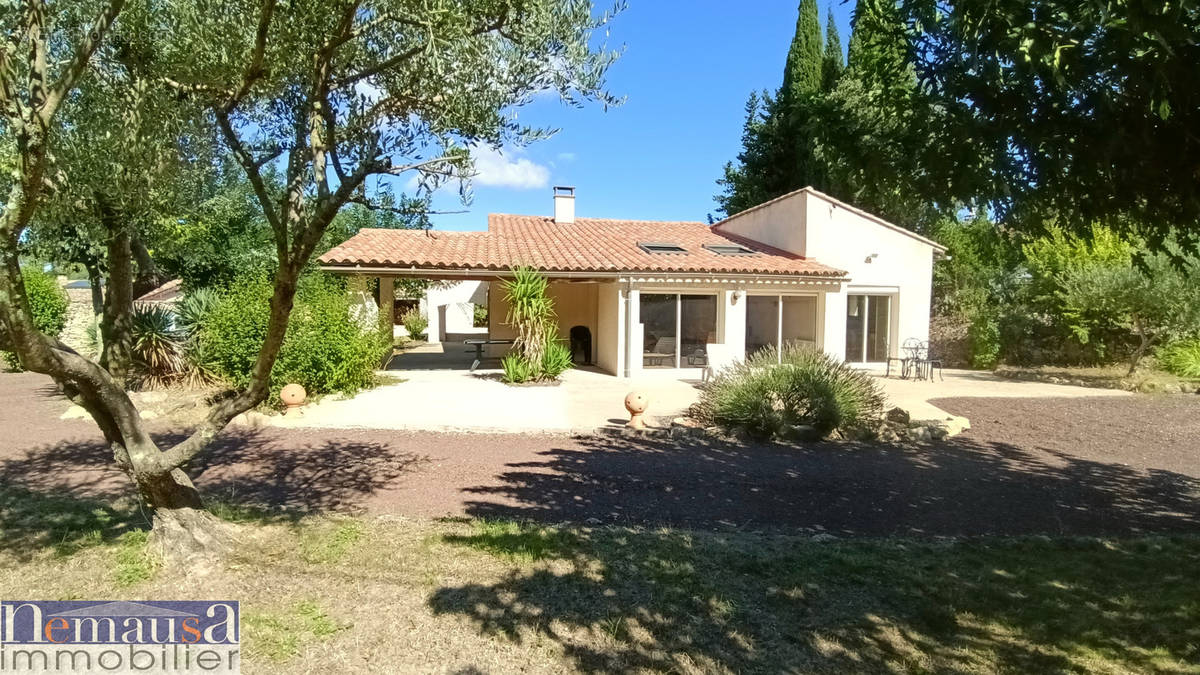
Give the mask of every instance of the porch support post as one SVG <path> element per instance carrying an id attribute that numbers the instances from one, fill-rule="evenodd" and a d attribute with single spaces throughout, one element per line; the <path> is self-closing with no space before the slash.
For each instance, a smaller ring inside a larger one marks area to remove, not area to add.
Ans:
<path id="1" fill-rule="evenodd" d="M 640 318 L 640 292 L 637 288 L 628 287 L 626 291 L 625 306 L 625 346 L 624 375 L 627 379 L 641 374 L 642 366 L 642 345 L 643 339 Z"/>
<path id="2" fill-rule="evenodd" d="M 745 342 L 747 311 L 747 297 L 743 289 L 730 289 L 720 291 L 719 298 L 723 312 L 723 325 L 722 342 L 726 345 L 728 350 L 736 354 L 741 355 L 745 353 Z"/>
<path id="3" fill-rule="evenodd" d="M 819 325 L 823 326 L 821 344 L 824 352 L 840 361 L 846 361 L 846 332 L 847 294 L 844 284 L 839 290 L 824 293 L 820 306 L 823 313 Z"/>
<path id="4" fill-rule="evenodd" d="M 395 297 L 394 286 L 394 278 L 381 276 L 379 280 L 379 308 L 378 317 L 379 329 L 385 338 L 392 340 L 394 333 L 394 301 Z"/>

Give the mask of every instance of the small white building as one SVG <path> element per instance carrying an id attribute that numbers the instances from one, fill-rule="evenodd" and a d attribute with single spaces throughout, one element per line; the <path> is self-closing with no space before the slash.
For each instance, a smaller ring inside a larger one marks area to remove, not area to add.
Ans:
<path id="1" fill-rule="evenodd" d="M 554 217 L 490 214 L 487 232 L 364 230 L 320 258 L 323 269 L 336 273 L 380 277 L 381 298 L 390 303 L 394 277 L 416 277 L 447 281 L 493 281 L 505 278 L 514 266 L 534 266 L 550 280 L 562 338 L 586 330 L 592 346 L 591 360 L 604 371 L 627 377 L 656 373 L 677 377 L 698 377 L 706 364 L 706 344 L 724 344 L 727 351 L 745 353 L 788 342 L 806 342 L 850 363 L 883 364 L 908 338 L 928 339 L 933 262 L 946 251 L 941 245 L 810 188 L 795 191 L 711 225 L 703 223 L 576 218 L 573 188 L 555 188 Z M 512 338 L 513 330 L 502 323 L 507 311 L 501 293 L 489 293 L 488 336 L 494 339 Z M 430 311 L 430 338 L 453 333 L 449 308 L 444 322 L 438 309 Z M 431 307 L 450 307 L 457 301 L 431 299 Z"/>

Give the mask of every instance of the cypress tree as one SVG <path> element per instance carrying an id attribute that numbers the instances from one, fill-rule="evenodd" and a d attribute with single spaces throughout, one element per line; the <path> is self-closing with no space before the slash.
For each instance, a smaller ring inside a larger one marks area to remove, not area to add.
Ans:
<path id="1" fill-rule="evenodd" d="M 816 0 L 801 0 L 795 33 L 786 61 L 782 88 L 780 93 L 782 98 L 792 98 L 814 93 L 820 90 L 822 79 L 822 41 L 818 7 Z"/>
<path id="2" fill-rule="evenodd" d="M 854 14 L 848 54 L 848 69 L 858 78 L 868 84 L 888 88 L 898 85 L 910 88 L 915 82 L 915 76 L 909 63 L 908 46 L 903 18 L 897 6 L 889 0 L 858 0 Z"/>
<path id="3" fill-rule="evenodd" d="M 826 32 L 822 65 L 822 90 L 827 92 L 831 90 L 842 72 L 844 65 L 840 39 L 831 6 L 827 11 Z"/>

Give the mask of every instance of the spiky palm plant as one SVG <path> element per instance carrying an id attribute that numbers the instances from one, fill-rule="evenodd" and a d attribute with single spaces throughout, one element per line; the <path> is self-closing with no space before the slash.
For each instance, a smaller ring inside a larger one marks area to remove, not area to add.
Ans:
<path id="1" fill-rule="evenodd" d="M 506 322 L 517 330 L 517 337 L 514 344 L 514 350 L 540 371 L 548 340 L 553 334 L 555 317 L 552 299 L 547 295 L 548 281 L 531 267 L 517 267 L 512 270 L 513 277 L 503 282 L 506 301 L 509 307 Z"/>
<path id="2" fill-rule="evenodd" d="M 175 307 L 176 325 L 179 330 L 189 336 L 193 335 L 201 328 L 205 319 L 217 305 L 220 299 L 216 290 L 211 288 L 200 288 L 184 294 Z"/>
<path id="3" fill-rule="evenodd" d="M 178 379 L 183 370 L 183 338 L 176 325 L 176 315 L 166 306 L 155 304 L 142 304 L 135 307 L 132 317 L 131 333 L 133 341 L 133 356 L 138 387 L 148 389 L 166 387 Z"/>

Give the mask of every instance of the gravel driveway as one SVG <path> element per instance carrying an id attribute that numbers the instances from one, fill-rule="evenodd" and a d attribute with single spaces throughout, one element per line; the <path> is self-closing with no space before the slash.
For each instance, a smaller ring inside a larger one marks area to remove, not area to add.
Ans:
<path id="1" fill-rule="evenodd" d="M 1115 398 L 1037 399 L 943 399 L 937 405 L 973 420 L 971 431 L 944 442 L 920 446 L 817 444 L 799 448 L 593 437 L 417 433 L 400 431 L 267 429 L 226 431 L 217 447 L 189 470 L 201 488 L 218 499 L 265 504 L 293 511 L 354 510 L 418 517 L 456 516 L 517 517 L 547 521 L 827 532 L 838 535 L 1108 534 L 1200 532 L 1200 396 L 1156 397 L 1134 396 Z M 65 405 L 39 376 L 1 374 L 0 383 L 0 518 L 5 495 L 58 493 L 87 498 L 109 498 L 130 493 L 127 479 L 112 468 L 109 454 L 90 422 L 57 420 Z M 164 441 L 179 434 L 175 429 L 157 428 Z"/>

